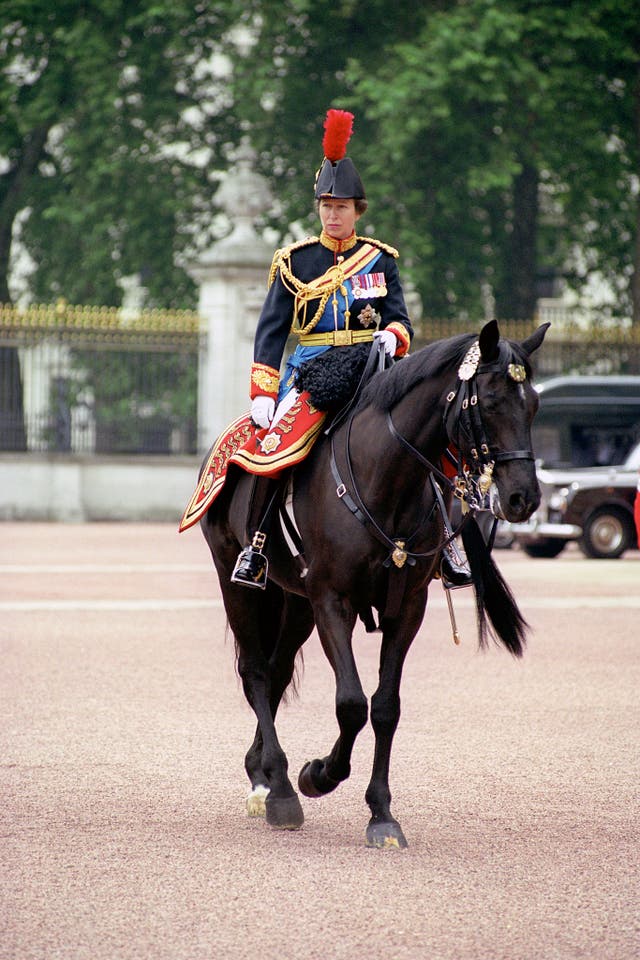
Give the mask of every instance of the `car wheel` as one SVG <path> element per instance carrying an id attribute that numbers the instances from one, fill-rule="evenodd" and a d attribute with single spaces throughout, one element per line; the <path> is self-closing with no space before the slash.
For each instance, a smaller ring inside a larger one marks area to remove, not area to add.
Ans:
<path id="1" fill-rule="evenodd" d="M 564 549 L 567 541 L 555 538 L 552 538 L 533 543 L 523 544 L 522 549 L 529 556 L 533 558 L 547 558 L 549 559 L 557 557 Z"/>
<path id="2" fill-rule="evenodd" d="M 620 509 L 604 507 L 594 512 L 584 524 L 582 537 L 579 541 L 579 547 L 587 557 L 598 559 L 618 559 L 631 545 L 633 533 L 630 520 Z"/>

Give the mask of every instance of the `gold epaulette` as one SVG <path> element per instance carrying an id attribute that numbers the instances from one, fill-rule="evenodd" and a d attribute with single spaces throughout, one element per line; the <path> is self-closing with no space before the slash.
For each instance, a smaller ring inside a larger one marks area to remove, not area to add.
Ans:
<path id="1" fill-rule="evenodd" d="M 362 236 L 358 235 L 356 239 L 359 241 L 367 242 L 375 246 L 397 259 L 399 257 L 399 253 L 397 249 L 375 238 Z"/>
<path id="2" fill-rule="evenodd" d="M 269 274 L 268 286 L 270 287 L 274 281 L 281 261 L 290 257 L 291 253 L 306 246 L 319 242 L 318 236 L 310 236 L 291 244 L 283 247 L 276 250 L 274 254 Z"/>

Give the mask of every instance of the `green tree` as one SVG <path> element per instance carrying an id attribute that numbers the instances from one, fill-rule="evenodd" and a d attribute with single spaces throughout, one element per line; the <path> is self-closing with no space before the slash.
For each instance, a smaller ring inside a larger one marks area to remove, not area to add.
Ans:
<path id="1" fill-rule="evenodd" d="M 119 276 L 141 271 L 153 303 L 180 307 L 193 302 L 194 287 L 176 261 L 191 239 L 191 223 L 202 226 L 202 211 L 208 198 L 207 167 L 220 165 L 220 147 L 233 133 L 224 97 L 225 78 L 216 75 L 210 61 L 237 12 L 233 0 L 222 2 L 169 0 L 1 0 L 0 55 L 5 66 L 0 74 L 0 155 L 5 163 L 0 176 L 0 301 L 10 300 L 7 276 L 15 218 L 22 209 L 28 211 L 21 238 L 36 264 L 31 294 L 46 301 L 59 294 L 74 302 L 118 304 L 122 295 L 116 284 Z M 198 148 L 206 150 L 206 167 L 193 158 Z"/>
<path id="2" fill-rule="evenodd" d="M 430 310 L 455 313 L 475 307 L 482 283 L 493 288 L 498 316 L 530 318 L 535 310 L 538 279 L 547 272 L 567 273 L 574 249 L 588 251 L 590 271 L 599 270 L 619 291 L 619 312 L 629 312 L 628 276 L 633 267 L 633 180 L 638 171 L 638 143 L 631 119 L 637 61 L 628 37 L 640 20 L 630 4 L 604 2 L 574 3 L 474 0 L 432 13 L 419 36 L 397 47 L 380 73 L 368 74 L 355 62 L 351 69 L 352 82 L 379 124 L 380 141 L 396 154 L 403 169 L 397 180 L 391 163 L 392 193 L 399 198 L 396 212 L 406 249 L 414 249 L 411 235 L 418 223 L 427 234 L 416 270 Z M 373 181 L 377 187 L 384 169 L 379 165 Z M 585 279 L 575 268 L 573 278 L 578 284 Z M 405 202 L 404 184 L 412 185 Z"/>
<path id="3" fill-rule="evenodd" d="M 195 287 L 178 261 L 199 234 L 206 240 L 210 201 L 207 169 L 220 166 L 220 147 L 234 135 L 224 91 L 226 78 L 217 74 L 214 60 L 225 32 L 237 17 L 236 1 L 135 0 L 0 0 L 0 302 L 10 302 L 8 275 L 16 217 L 25 212 L 20 238 L 37 266 L 30 280 L 31 297 L 46 302 L 61 296 L 75 303 L 118 305 L 123 294 L 117 283 L 121 276 L 140 272 L 149 294 L 148 306 L 181 307 L 194 305 Z M 0 447 L 25 449 L 20 368 L 16 350 L 0 347 Z M 193 158 L 199 149 L 205 162 Z"/>
<path id="4" fill-rule="evenodd" d="M 292 219 L 316 226 L 311 214 L 312 177 L 321 160 L 321 121 L 329 105 L 351 108 L 358 118 L 350 152 L 361 170 L 373 204 L 362 226 L 400 246 L 430 314 L 478 313 L 482 289 L 492 289 L 500 316 L 531 316 L 538 278 L 548 271 L 567 271 L 578 286 L 596 269 L 610 281 L 618 293 L 617 312 L 640 316 L 640 215 L 638 183 L 640 145 L 640 14 L 633 0 L 429 0 L 424 4 L 314 0 L 204 0 L 192 5 L 183 0 L 0 0 L 0 113 L 0 300 L 8 298 L 7 268 L 15 216 L 27 210 L 22 236 L 37 265 L 32 281 L 33 296 L 44 301 L 60 294 L 79 302 L 119 303 L 119 274 L 141 272 L 154 304 L 187 306 L 194 287 L 178 264 L 196 235 L 208 240 L 211 171 L 224 167 L 224 147 L 249 132 L 281 204 L 266 219 L 284 233 Z M 232 78 L 217 70 L 213 56 L 224 50 L 234 65 Z"/>
<path id="5" fill-rule="evenodd" d="M 635 288 L 634 317 L 640 315 L 638 245 L 637 181 L 639 169 L 639 10 L 632 0 L 574 0 L 560 5 L 554 0 L 458 0 L 420 4 L 371 4 L 254 0 L 245 14 L 255 30 L 255 42 L 236 77 L 235 100 L 261 148 L 265 173 L 270 174 L 282 200 L 283 223 L 308 211 L 314 155 L 320 160 L 320 121 L 328 105 L 352 108 L 358 117 L 350 152 L 360 168 L 371 200 L 371 224 L 410 255 L 413 274 L 430 313 L 450 315 L 480 311 L 480 290 L 491 287 L 499 316 L 531 317 L 537 297 L 537 282 L 544 273 L 568 271 L 577 286 L 596 269 L 618 290 L 618 313 L 628 313 Z M 587 256 L 584 264 L 572 254 L 578 248 Z"/>

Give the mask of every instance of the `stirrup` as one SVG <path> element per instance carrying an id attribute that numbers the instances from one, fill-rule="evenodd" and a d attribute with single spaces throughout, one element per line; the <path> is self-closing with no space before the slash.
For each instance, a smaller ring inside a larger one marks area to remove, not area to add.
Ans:
<path id="1" fill-rule="evenodd" d="M 233 571 L 231 575 L 231 582 L 252 588 L 265 589 L 267 580 L 268 566 L 268 560 L 262 551 L 266 541 L 266 535 L 258 530 L 254 536 L 251 544 L 243 548 L 238 557 Z"/>

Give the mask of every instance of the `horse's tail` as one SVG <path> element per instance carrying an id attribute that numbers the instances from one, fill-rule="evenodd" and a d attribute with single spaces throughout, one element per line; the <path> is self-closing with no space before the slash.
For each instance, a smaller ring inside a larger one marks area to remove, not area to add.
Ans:
<path id="1" fill-rule="evenodd" d="M 473 516 L 462 527 L 462 538 L 474 583 L 476 598 L 479 641 L 482 648 L 487 646 L 487 632 L 501 642 L 515 657 L 520 657 L 524 650 L 528 625 L 521 613 L 511 591 L 494 562 L 489 549 Z M 491 623 L 487 623 L 487 615 Z"/>

